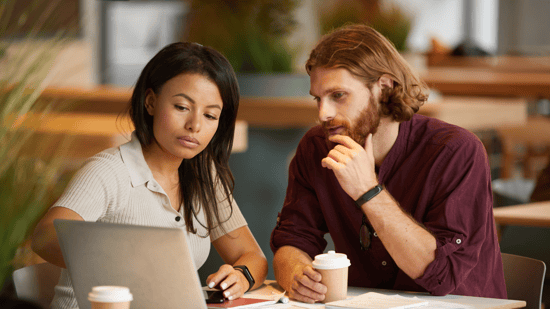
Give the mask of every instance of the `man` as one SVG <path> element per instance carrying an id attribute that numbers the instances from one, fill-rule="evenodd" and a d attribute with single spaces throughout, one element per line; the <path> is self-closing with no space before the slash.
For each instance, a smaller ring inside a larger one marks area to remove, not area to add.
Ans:
<path id="1" fill-rule="evenodd" d="M 485 150 L 478 138 L 467 130 L 430 118 L 415 114 L 427 98 L 427 87 L 413 72 L 388 40 L 371 28 L 360 24 L 339 29 L 323 38 L 312 52 L 305 66 L 311 81 L 310 93 L 318 104 L 320 125 L 309 130 L 301 141 L 289 168 L 289 181 L 284 205 L 271 236 L 271 247 L 275 254 L 273 262 L 276 280 L 288 293 L 292 299 L 310 303 L 323 300 L 327 289 L 320 281 L 322 276 L 311 267 L 312 259 L 326 248 L 325 233 L 330 233 L 337 252 L 346 253 L 351 262 L 348 281 L 350 286 L 357 286 L 429 292 L 434 295 L 456 294 L 500 298 L 506 298 L 502 263 L 493 219 L 490 171 Z"/>

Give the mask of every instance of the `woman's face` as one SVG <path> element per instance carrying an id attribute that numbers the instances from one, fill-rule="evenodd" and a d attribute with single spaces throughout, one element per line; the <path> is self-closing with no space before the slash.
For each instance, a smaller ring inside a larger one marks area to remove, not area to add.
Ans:
<path id="1" fill-rule="evenodd" d="M 151 89 L 147 91 L 145 103 L 147 111 L 153 118 L 153 130 L 154 136 L 162 151 L 168 155 L 181 159 L 191 159 L 205 149 L 213 137 L 217 130 L 223 106 L 223 102 L 216 84 L 200 74 L 180 74 L 166 82 L 156 95 Z"/>

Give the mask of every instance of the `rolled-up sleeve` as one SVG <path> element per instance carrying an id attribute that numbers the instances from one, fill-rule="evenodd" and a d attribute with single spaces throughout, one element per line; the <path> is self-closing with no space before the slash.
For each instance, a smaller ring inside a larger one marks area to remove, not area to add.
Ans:
<path id="1" fill-rule="evenodd" d="M 300 143 L 295 156 L 292 160 L 289 169 L 289 180 L 284 204 L 282 209 L 278 216 L 276 226 L 272 232 L 270 242 L 271 249 L 275 253 L 281 246 L 293 246 L 300 249 L 308 254 L 313 258 L 318 254 L 322 253 L 327 244 L 324 236 L 328 231 L 315 191 L 310 185 L 308 172 L 312 170 L 307 166 L 313 162 L 307 155 L 306 147 L 304 143 Z"/>
<path id="2" fill-rule="evenodd" d="M 479 140 L 473 138 L 464 141 L 457 146 L 449 144 L 434 164 L 433 174 L 427 179 L 431 182 L 434 198 L 433 203 L 426 213 L 422 221 L 426 228 L 432 232 L 438 242 L 434 261 L 428 265 L 423 275 L 414 281 L 434 295 L 446 295 L 455 291 L 464 289 L 466 284 L 476 277 L 480 278 L 492 275 L 493 269 L 480 270 L 475 266 L 488 264 L 478 261 L 494 258 L 495 245 L 489 236 L 493 235 L 492 198 L 490 171 L 485 150 L 483 146 Z"/>

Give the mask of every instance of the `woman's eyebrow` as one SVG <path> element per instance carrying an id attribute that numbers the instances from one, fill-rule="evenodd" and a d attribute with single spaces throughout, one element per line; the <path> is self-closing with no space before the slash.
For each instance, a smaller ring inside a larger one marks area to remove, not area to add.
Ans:
<path id="1" fill-rule="evenodd" d="M 187 95 L 183 93 L 178 93 L 180 94 L 175 94 L 174 97 L 178 96 L 183 97 L 191 103 L 194 104 L 197 102 Z M 214 104 L 206 106 L 208 108 L 217 108 L 221 110 L 222 110 L 221 106 L 218 104 Z"/>

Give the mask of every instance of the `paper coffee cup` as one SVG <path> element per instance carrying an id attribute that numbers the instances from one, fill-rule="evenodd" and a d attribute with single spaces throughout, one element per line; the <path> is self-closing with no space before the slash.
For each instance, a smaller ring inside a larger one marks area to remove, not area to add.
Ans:
<path id="1" fill-rule="evenodd" d="M 129 290 L 129 288 L 120 286 L 97 286 L 92 288 L 92 291 L 88 295 L 88 299 L 91 303 L 91 309 L 130 309 L 130 303 L 133 299 L 133 297 Z"/>
<path id="2" fill-rule="evenodd" d="M 350 265 L 350 261 L 345 254 L 337 253 L 334 251 L 330 251 L 326 254 L 317 255 L 312 263 L 313 268 L 322 275 L 321 283 L 327 286 L 327 292 L 323 301 L 323 303 L 346 299 L 347 298 L 348 270 Z"/>

